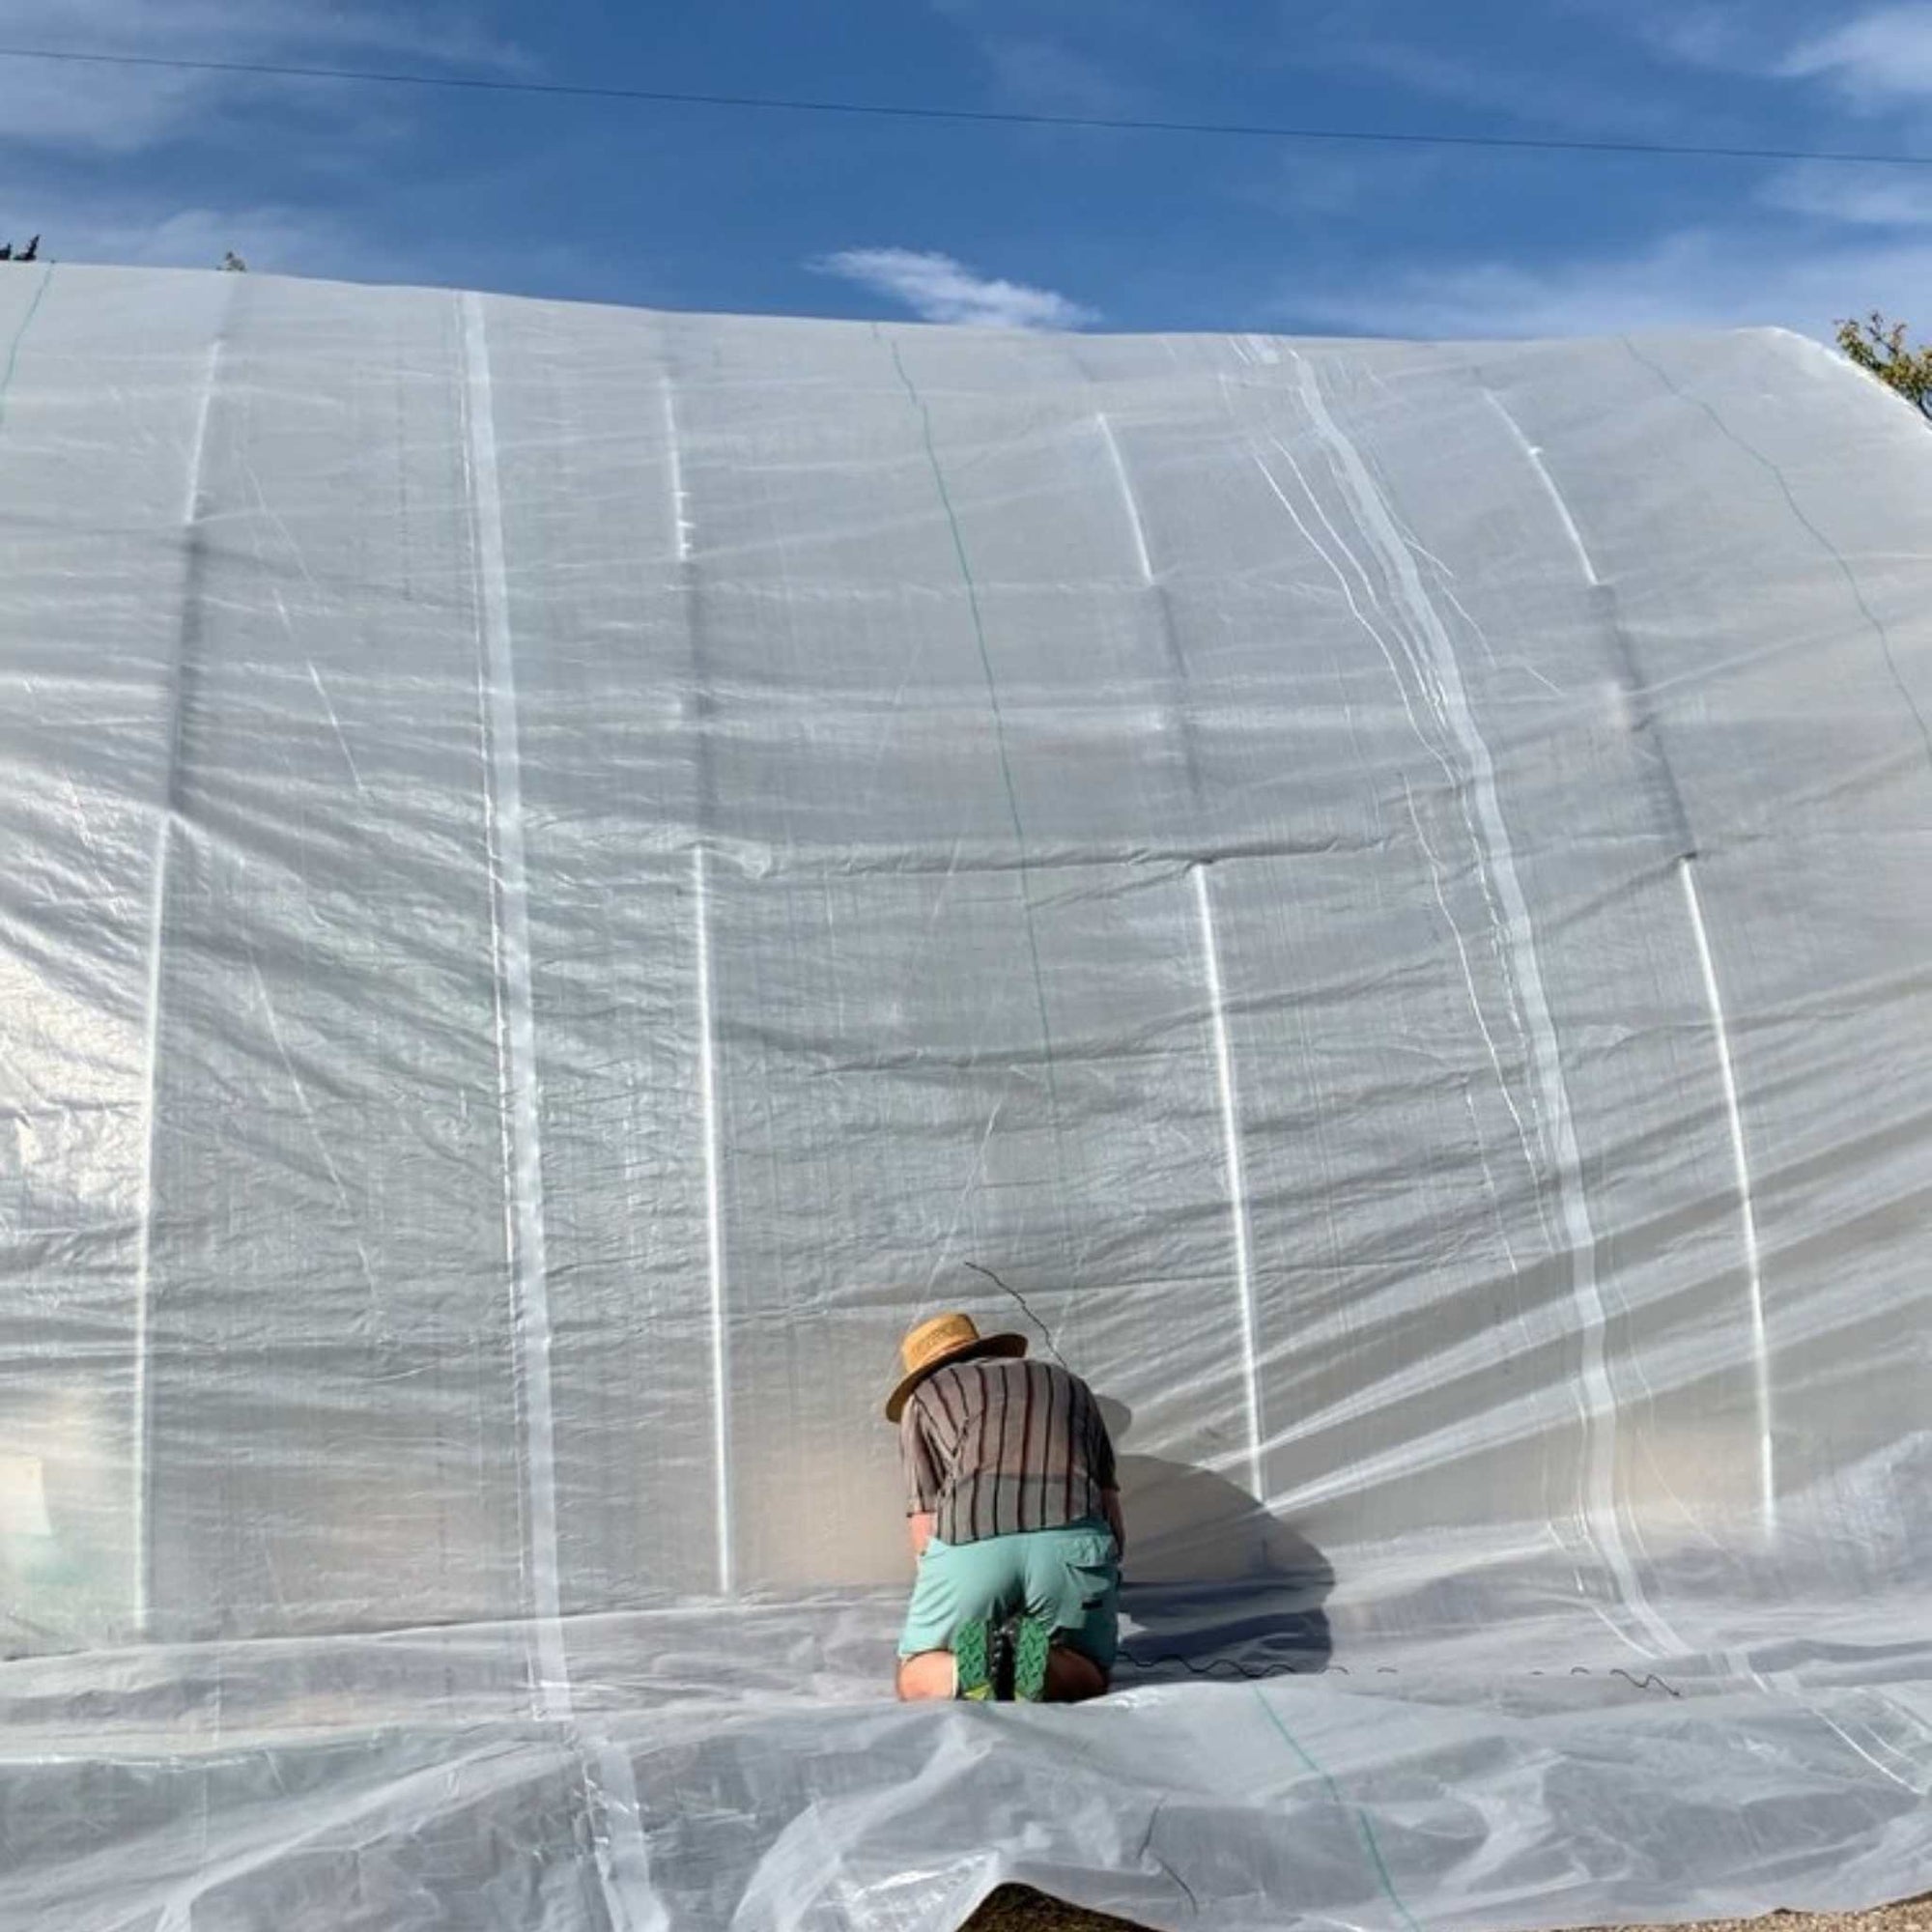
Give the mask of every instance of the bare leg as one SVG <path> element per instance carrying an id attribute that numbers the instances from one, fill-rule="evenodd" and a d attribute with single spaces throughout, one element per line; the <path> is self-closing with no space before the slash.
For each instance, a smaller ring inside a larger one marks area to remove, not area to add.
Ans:
<path id="1" fill-rule="evenodd" d="M 897 1695 L 903 1701 L 951 1698 L 954 1695 L 956 1680 L 954 1659 L 950 1651 L 941 1650 L 919 1653 L 899 1661 L 896 1679 Z"/>
<path id="2" fill-rule="evenodd" d="M 1093 1661 L 1080 1652 L 1063 1644 L 1055 1643 L 1049 1653 L 1045 1684 L 1045 1700 L 1051 1702 L 1070 1703 L 1089 1700 L 1105 1694 L 1109 1687 L 1108 1677 Z"/>

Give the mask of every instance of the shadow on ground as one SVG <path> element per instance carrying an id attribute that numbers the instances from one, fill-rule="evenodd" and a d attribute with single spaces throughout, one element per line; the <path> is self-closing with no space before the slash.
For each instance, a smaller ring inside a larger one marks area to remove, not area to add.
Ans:
<path id="1" fill-rule="evenodd" d="M 1219 1473 L 1161 1458 L 1122 1453 L 1119 1467 L 1128 1542 L 1122 1592 L 1123 1643 L 1120 1682 L 1156 1682 L 1207 1677 L 1228 1680 L 1321 1671 L 1332 1655 L 1331 1626 L 1323 1605 L 1335 1583 L 1334 1570 L 1326 1557 L 1301 1531 L 1270 1515 L 1249 1492 Z M 1124 1438 L 1132 1417 L 1122 1404 L 1103 1398 L 1101 1409 L 1117 1443 Z"/>

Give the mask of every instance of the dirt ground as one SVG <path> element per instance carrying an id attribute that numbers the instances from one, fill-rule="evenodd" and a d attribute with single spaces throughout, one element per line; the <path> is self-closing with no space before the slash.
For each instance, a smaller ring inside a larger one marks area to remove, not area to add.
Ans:
<path id="1" fill-rule="evenodd" d="M 1078 1910 L 1022 1887 L 1008 1886 L 993 1892 L 961 1932 L 1141 1932 L 1126 1921 Z M 1909 1902 L 1861 1913 L 1816 1915 L 1782 1913 L 1754 1920 L 1711 1921 L 1676 1932 L 1932 1932 L 1932 1892 Z M 1647 1932 L 1647 1928 L 1615 1928 L 1615 1932 Z"/>
<path id="2" fill-rule="evenodd" d="M 962 1928 L 960 1932 L 1143 1932 L 1126 1921 L 1070 1907 L 1022 1886 L 1006 1886 L 994 1890 Z"/>

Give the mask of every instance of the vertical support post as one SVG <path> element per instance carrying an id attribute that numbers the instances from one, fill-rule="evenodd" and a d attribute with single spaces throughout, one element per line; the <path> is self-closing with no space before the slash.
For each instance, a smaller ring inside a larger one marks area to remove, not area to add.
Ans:
<path id="1" fill-rule="evenodd" d="M 1266 1502 L 1263 1451 L 1264 1430 L 1260 1381 L 1258 1322 L 1254 1292 L 1248 1206 L 1236 1083 L 1226 1017 L 1222 972 L 1206 862 L 1191 867 L 1209 1004 L 1236 1280 L 1241 1316 L 1243 1371 L 1247 1416 L 1249 1488 L 1258 1501 Z"/>
<path id="2" fill-rule="evenodd" d="M 155 1180 L 166 910 L 172 857 L 181 816 L 181 773 L 188 659 L 199 642 L 207 506 L 203 484 L 209 426 L 219 375 L 224 340 L 218 333 L 205 359 L 190 444 L 182 517 L 185 557 L 182 614 L 167 693 L 168 716 L 162 793 L 156 811 L 148 925 L 141 1116 L 140 1212 L 135 1269 L 133 1434 L 130 1475 L 132 1494 L 132 1621 L 138 1640 L 152 1637 L 154 1613 L 153 1338 Z"/>
<path id="3" fill-rule="evenodd" d="M 543 1718 L 570 1718 L 572 1698 L 560 1608 L 551 1359 L 537 1057 L 535 1041 L 516 687 L 491 365 L 481 298 L 468 294 L 462 299 L 466 374 L 466 451 L 476 541 L 485 797 L 506 1230 L 512 1290 L 514 1354 L 522 1413 L 525 1524 L 536 1641 L 536 1705 Z"/>
<path id="4" fill-rule="evenodd" d="M 725 1264 L 722 1205 L 721 1132 L 717 1092 L 715 1028 L 713 1006 L 707 853 L 701 844 L 693 853 L 698 1037 L 698 1073 L 703 1140 L 714 1425 L 715 1510 L 720 1593 L 729 1595 L 734 1588 L 733 1500 L 730 1463 L 730 1391 Z"/>
<path id="5" fill-rule="evenodd" d="M 1696 949 L 1716 1049 L 1729 1134 L 1745 1268 L 1752 1352 L 1758 1442 L 1757 1478 L 1759 1510 L 1767 1537 L 1775 1537 L 1778 1526 L 1768 1338 L 1751 1177 L 1727 1022 L 1691 857 L 1679 861 L 1678 870 Z"/>

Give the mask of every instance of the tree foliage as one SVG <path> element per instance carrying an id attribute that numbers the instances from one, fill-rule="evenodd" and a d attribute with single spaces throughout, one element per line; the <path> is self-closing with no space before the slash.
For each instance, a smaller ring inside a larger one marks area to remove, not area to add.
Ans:
<path id="1" fill-rule="evenodd" d="M 1932 345 L 1916 348 L 1907 345 L 1907 326 L 1903 322 L 1889 323 L 1882 313 L 1874 310 L 1865 320 L 1845 320 L 1838 324 L 1836 340 L 1842 352 L 1854 362 L 1914 404 L 1928 420 L 1932 420 Z"/>

